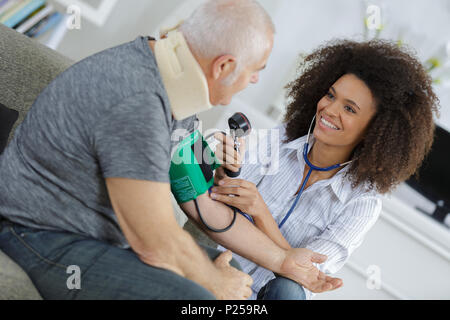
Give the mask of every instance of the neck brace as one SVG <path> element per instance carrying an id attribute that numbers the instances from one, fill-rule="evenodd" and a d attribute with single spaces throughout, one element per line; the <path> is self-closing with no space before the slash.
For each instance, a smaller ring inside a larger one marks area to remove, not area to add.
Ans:
<path id="1" fill-rule="evenodd" d="M 168 33 L 168 37 L 155 42 L 155 55 L 157 63 L 171 106 L 172 114 L 177 121 L 193 115 L 212 108 L 209 98 L 209 93 L 207 81 L 202 69 L 191 52 L 181 32 L 175 30 Z"/>

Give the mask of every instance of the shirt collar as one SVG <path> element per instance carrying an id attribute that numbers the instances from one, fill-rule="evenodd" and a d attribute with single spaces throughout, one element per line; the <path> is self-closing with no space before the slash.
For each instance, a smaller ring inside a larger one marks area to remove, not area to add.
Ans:
<path id="1" fill-rule="evenodd" d="M 352 191 L 351 182 L 344 176 L 349 169 L 350 164 L 347 164 L 340 170 L 331 178 L 327 182 L 325 185 L 331 187 L 331 188 L 341 203 L 345 203 L 348 197 Z M 291 141 L 287 143 L 283 143 L 281 148 L 289 150 L 290 152 L 297 151 L 297 158 L 302 169 L 302 171 L 305 165 L 305 162 L 303 158 L 303 148 L 306 141 L 307 135 L 301 137 Z M 314 136 L 310 135 L 310 149 L 314 144 Z"/>
<path id="2" fill-rule="evenodd" d="M 348 197 L 351 193 L 353 190 L 351 181 L 345 176 L 347 172 L 349 169 L 350 164 L 347 164 L 332 177 L 330 185 L 332 189 L 342 204 L 346 202 Z"/>
<path id="3" fill-rule="evenodd" d="M 283 143 L 281 147 L 281 148 L 285 149 L 283 148 L 294 150 L 298 150 L 302 149 L 305 142 L 306 142 L 306 137 L 307 137 L 306 135 L 301 137 L 286 143 Z M 283 140 L 287 138 L 286 136 L 283 136 Z M 314 140 L 313 137 L 309 138 L 313 141 Z"/>

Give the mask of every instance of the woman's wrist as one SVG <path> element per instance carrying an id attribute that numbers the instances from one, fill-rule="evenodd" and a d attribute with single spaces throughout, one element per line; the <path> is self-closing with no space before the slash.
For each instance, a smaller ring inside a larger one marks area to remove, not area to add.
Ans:
<path id="1" fill-rule="evenodd" d="M 291 248 L 289 244 L 280 231 L 277 223 L 273 217 L 267 206 L 259 211 L 259 214 L 253 217 L 252 216 L 255 226 L 264 233 L 281 248 L 285 250 L 289 250 Z"/>
<path id="2" fill-rule="evenodd" d="M 262 222 L 266 220 L 268 218 L 272 218 L 271 212 L 269 210 L 266 204 L 263 201 L 263 204 L 259 206 L 252 210 L 253 211 L 249 213 L 247 213 L 251 215 L 255 222 Z"/>
<path id="3" fill-rule="evenodd" d="M 267 226 L 270 225 L 270 219 L 274 220 L 270 212 L 267 207 L 266 205 L 264 209 L 264 207 L 258 210 L 258 214 L 254 215 L 252 215 L 253 220 L 257 228 L 266 233 Z"/>

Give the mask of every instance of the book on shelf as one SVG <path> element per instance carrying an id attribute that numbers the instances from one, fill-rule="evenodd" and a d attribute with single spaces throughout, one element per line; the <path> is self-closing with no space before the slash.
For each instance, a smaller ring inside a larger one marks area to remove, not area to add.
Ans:
<path id="1" fill-rule="evenodd" d="M 5 0 L 7 1 L 2 1 L 0 4 L 0 18 L 1 18 L 6 14 L 12 10 L 14 10 L 16 6 L 17 6 L 20 4 L 19 0 Z"/>
<path id="2" fill-rule="evenodd" d="M 4 13 L 0 19 L 0 23 L 2 23 L 10 27 L 10 22 L 8 22 L 8 20 L 10 20 L 15 17 L 14 16 L 28 5 L 32 0 L 23 0 L 18 2 L 6 12 Z"/>
<path id="3" fill-rule="evenodd" d="M 53 6 L 49 4 L 49 5 L 44 6 L 44 8 L 38 10 L 29 17 L 26 19 L 16 27 L 15 28 L 16 32 L 24 33 L 30 29 L 53 12 Z"/>
<path id="4" fill-rule="evenodd" d="M 0 0 L 0 23 L 30 37 L 38 37 L 47 31 L 54 28 L 64 21 L 62 14 L 54 10 L 54 7 L 45 0 Z"/>
<path id="5" fill-rule="evenodd" d="M 30 37 L 37 37 L 55 26 L 62 21 L 62 16 L 63 15 L 58 12 L 54 12 L 46 17 L 40 21 L 38 23 L 24 34 Z"/>
<path id="6" fill-rule="evenodd" d="M 26 0 L 23 4 L 17 7 L 18 8 L 8 15 L 4 16 L 8 18 L 2 18 L 0 21 L 8 27 L 12 28 L 18 25 L 22 21 L 28 17 L 34 12 L 45 5 L 46 1 L 44 0 Z M 3 22 L 1 20 L 5 19 Z"/>

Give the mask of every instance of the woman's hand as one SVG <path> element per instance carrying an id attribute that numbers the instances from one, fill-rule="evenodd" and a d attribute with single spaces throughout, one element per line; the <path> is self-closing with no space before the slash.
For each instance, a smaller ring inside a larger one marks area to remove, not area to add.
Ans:
<path id="1" fill-rule="evenodd" d="M 245 180 L 225 178 L 219 181 L 219 185 L 212 188 L 211 198 L 240 209 L 241 211 L 250 215 L 254 218 L 259 218 L 264 215 L 270 213 L 266 205 L 255 184 Z"/>
<path id="2" fill-rule="evenodd" d="M 219 181 L 219 185 L 212 188 L 211 198 L 232 206 L 253 217 L 253 219 L 256 226 L 281 248 L 286 249 L 291 249 L 290 245 L 286 239 L 285 239 L 271 213 L 258 190 L 255 184 L 245 180 L 225 178 Z"/>
<path id="3" fill-rule="evenodd" d="M 215 150 L 215 154 L 222 166 L 216 169 L 215 178 L 215 184 L 218 184 L 219 181 L 224 178 L 227 177 L 224 171 L 224 167 L 225 168 L 233 172 L 238 172 L 241 166 L 242 161 L 242 157 L 245 153 L 245 138 L 238 138 L 238 141 L 240 144 L 238 153 L 234 148 L 234 140 L 229 136 L 227 136 L 220 132 L 217 132 L 214 136 L 220 143 L 216 146 Z"/>
<path id="4" fill-rule="evenodd" d="M 305 248 L 292 248 L 287 251 L 286 256 L 280 268 L 279 274 L 293 280 L 302 285 L 309 290 L 316 293 L 324 292 L 334 290 L 341 287 L 343 283 L 342 279 L 328 276 L 314 266 L 314 263 L 320 264 L 325 262 L 327 260 L 327 256 L 319 253 L 317 253 Z"/>

